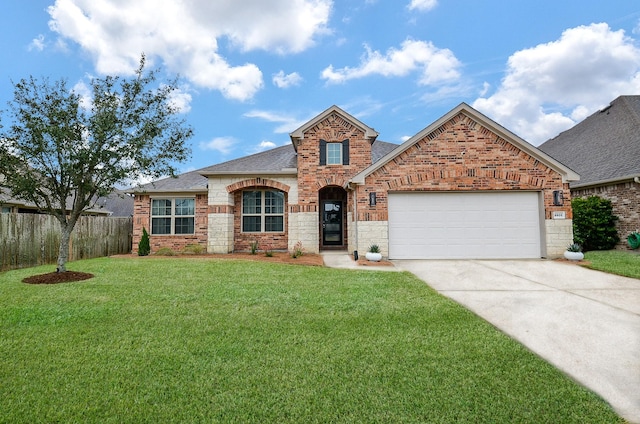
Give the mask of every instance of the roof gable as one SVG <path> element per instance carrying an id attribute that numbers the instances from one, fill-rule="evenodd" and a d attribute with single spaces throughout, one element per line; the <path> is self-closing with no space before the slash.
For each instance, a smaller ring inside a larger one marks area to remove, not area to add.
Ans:
<path id="1" fill-rule="evenodd" d="M 640 96 L 620 96 L 611 102 L 610 105 L 595 113 L 576 125 L 542 144 L 539 149 L 545 152 L 581 174 L 581 182 L 572 184 L 572 188 L 620 180 L 631 179 L 635 176 L 640 176 L 640 107 Z"/>
<path id="2" fill-rule="evenodd" d="M 337 114 L 350 123 L 363 131 L 365 138 L 373 142 L 377 137 L 380 134 L 372 128 L 363 123 L 337 106 L 333 105 L 291 133 L 290 134 L 291 140 L 297 151 L 297 145 L 296 140 L 303 139 L 306 132 L 333 114 Z"/>
<path id="3" fill-rule="evenodd" d="M 352 182 L 358 184 L 363 184 L 366 177 L 382 167 L 389 162 L 425 138 L 434 138 L 443 131 L 442 127 L 452 119 L 462 113 L 484 127 L 552 169 L 561 174 L 564 182 L 579 180 L 579 175 L 567 167 L 538 149 L 508 130 L 487 117 L 465 103 L 462 103 L 449 112 L 390 152 L 380 160 L 358 174 L 352 178 Z"/>

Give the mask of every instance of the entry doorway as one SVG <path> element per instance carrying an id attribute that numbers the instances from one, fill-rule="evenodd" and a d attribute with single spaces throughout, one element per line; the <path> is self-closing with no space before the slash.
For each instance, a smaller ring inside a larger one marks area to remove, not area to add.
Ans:
<path id="1" fill-rule="evenodd" d="M 347 194 L 343 188 L 338 186 L 328 186 L 319 191 L 320 214 L 319 218 L 320 224 L 320 249 L 344 248 L 346 245 L 346 216 Z"/>
<path id="2" fill-rule="evenodd" d="M 343 206 L 341 201 L 334 200 L 322 201 L 322 242 L 323 246 L 341 246 L 343 243 Z"/>

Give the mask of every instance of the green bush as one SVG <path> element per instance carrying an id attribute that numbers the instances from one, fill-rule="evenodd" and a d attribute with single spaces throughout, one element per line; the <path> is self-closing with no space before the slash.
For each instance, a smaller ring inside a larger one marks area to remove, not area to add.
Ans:
<path id="1" fill-rule="evenodd" d="M 150 245 L 149 235 L 145 228 L 143 226 L 143 232 L 142 237 L 138 245 L 138 255 L 141 256 L 145 256 L 149 255 L 151 250 Z"/>
<path id="2" fill-rule="evenodd" d="M 636 249 L 640 248 L 640 232 L 636 231 L 635 231 L 631 233 L 630 233 L 627 239 L 628 244 L 632 249 Z"/>
<path id="3" fill-rule="evenodd" d="M 185 254 L 192 254 L 199 255 L 205 253 L 205 249 L 202 245 L 196 244 L 189 244 L 182 249 L 182 253 Z"/>
<path id="4" fill-rule="evenodd" d="M 176 252 L 171 249 L 167 247 L 163 247 L 165 248 L 160 248 L 155 254 L 155 255 L 160 256 L 176 256 Z"/>
<path id="5" fill-rule="evenodd" d="M 618 218 L 613 213 L 611 201 L 597 196 L 591 196 L 586 198 L 576 198 L 572 200 L 574 242 L 580 244 L 584 251 L 599 250 L 608 250 L 614 248 L 619 239 L 615 224 Z"/>

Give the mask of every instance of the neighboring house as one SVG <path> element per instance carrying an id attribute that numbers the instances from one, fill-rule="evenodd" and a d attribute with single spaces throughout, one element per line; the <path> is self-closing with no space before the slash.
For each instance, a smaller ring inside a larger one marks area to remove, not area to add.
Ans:
<path id="1" fill-rule="evenodd" d="M 570 184 L 572 197 L 585 197 L 595 195 L 608 199 L 612 202 L 614 214 L 618 216 L 617 228 L 620 238 L 619 247 L 627 247 L 626 238 L 631 232 L 640 229 L 640 96 L 620 96 L 611 102 L 609 106 L 593 114 L 572 128 L 539 146 L 540 149 L 580 174 L 581 179 Z"/>
<path id="2" fill-rule="evenodd" d="M 99 198 L 91 208 L 85 211 L 85 215 L 107 216 L 118 217 L 131 217 L 133 214 L 133 200 L 132 196 L 120 190 L 114 190 L 114 192 L 108 196 Z M 13 197 L 7 189 L 0 188 L 0 213 L 41 213 L 34 203 Z M 72 208 L 72 201 L 68 200 L 66 207 L 69 212 Z"/>
<path id="3" fill-rule="evenodd" d="M 336 106 L 332 106 L 290 134 L 292 144 L 154 182 L 129 191 L 135 194 L 134 221 L 134 250 L 145 227 L 149 231 L 152 250 L 167 247 L 178 250 L 189 244 L 202 244 L 211 254 L 250 250 L 251 243 L 258 242 L 259 249 L 290 250 L 300 241 L 307 252 L 337 249 L 356 251 L 363 255 L 371 244 L 379 244 L 384 256 L 392 259 L 409 258 L 535 258 L 560 256 L 572 239 L 572 219 L 569 197 L 569 182 L 579 179 L 577 174 L 464 103 L 400 145 L 377 141 L 376 131 Z"/>

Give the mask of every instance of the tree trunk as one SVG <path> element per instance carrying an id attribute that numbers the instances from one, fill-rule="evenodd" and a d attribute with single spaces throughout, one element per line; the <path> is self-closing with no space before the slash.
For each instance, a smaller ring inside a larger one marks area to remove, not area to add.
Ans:
<path id="1" fill-rule="evenodd" d="M 68 260 L 69 254 L 69 250 L 70 238 L 73 227 L 68 224 L 61 224 L 61 237 L 60 241 L 58 258 L 57 263 L 57 272 L 66 272 L 66 263 Z"/>

